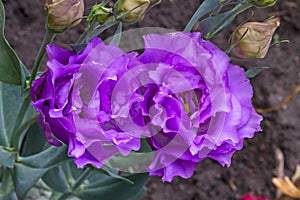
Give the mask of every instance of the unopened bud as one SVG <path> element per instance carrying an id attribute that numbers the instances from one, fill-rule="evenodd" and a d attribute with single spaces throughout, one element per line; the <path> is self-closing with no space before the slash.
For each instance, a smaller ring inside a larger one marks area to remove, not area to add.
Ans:
<path id="1" fill-rule="evenodd" d="M 257 7 L 267 7 L 275 5 L 276 1 L 277 0 L 247 0 L 248 3 L 253 5 Z"/>
<path id="2" fill-rule="evenodd" d="M 234 46 L 232 50 L 232 54 L 236 57 L 241 58 L 264 58 L 266 55 L 270 46 L 274 32 L 280 26 L 280 22 L 279 18 L 274 18 L 268 20 L 264 22 L 249 22 L 242 25 L 235 33 L 230 43 L 230 44 Z"/>
<path id="3" fill-rule="evenodd" d="M 131 23 L 143 18 L 144 15 L 150 5 L 152 1 L 153 0 L 119 0 L 115 5 L 115 10 L 116 14 L 121 15 L 125 15 L 122 21 L 127 23 Z"/>
<path id="4" fill-rule="evenodd" d="M 95 19 L 101 24 L 102 24 L 106 21 L 107 21 L 112 12 L 112 8 L 108 8 L 101 5 L 101 4 L 97 4 L 93 6 L 89 15 L 87 18 L 87 22 L 90 23 Z"/>
<path id="5" fill-rule="evenodd" d="M 84 11 L 84 0 L 46 0 L 45 3 L 45 9 L 48 15 L 48 28 L 55 31 L 59 32 L 63 31 L 67 28 L 75 26 L 79 24 L 83 15 Z"/>

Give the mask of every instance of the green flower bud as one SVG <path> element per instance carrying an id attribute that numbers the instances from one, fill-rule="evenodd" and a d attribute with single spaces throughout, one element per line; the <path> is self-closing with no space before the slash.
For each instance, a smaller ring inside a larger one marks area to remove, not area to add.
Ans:
<path id="1" fill-rule="evenodd" d="M 275 5 L 276 1 L 277 0 L 246 0 L 248 3 L 253 5 L 257 7 L 267 7 Z"/>
<path id="2" fill-rule="evenodd" d="M 89 15 L 87 18 L 87 22 L 90 23 L 95 19 L 101 24 L 102 24 L 106 21 L 107 21 L 112 12 L 112 8 L 107 8 L 100 4 L 97 4 L 93 6 Z"/>
<path id="3" fill-rule="evenodd" d="M 132 23 L 143 18 L 145 13 L 152 2 L 152 0 L 120 0 L 115 4 L 114 8 L 117 15 L 121 15 L 125 14 L 124 18 L 122 18 L 122 21 L 128 23 Z"/>
<path id="4" fill-rule="evenodd" d="M 232 54 L 236 57 L 241 58 L 264 58 L 268 51 L 273 35 L 275 31 L 280 25 L 280 18 L 274 18 L 268 20 L 264 22 L 249 22 L 242 25 L 235 33 L 230 43 L 230 44 L 234 46 L 232 50 Z"/>
<path id="5" fill-rule="evenodd" d="M 45 3 L 45 11 L 47 12 L 48 18 L 48 28 L 56 32 L 61 32 L 70 27 L 72 27 L 78 25 L 81 21 L 84 11 L 84 0 L 46 0 Z"/>

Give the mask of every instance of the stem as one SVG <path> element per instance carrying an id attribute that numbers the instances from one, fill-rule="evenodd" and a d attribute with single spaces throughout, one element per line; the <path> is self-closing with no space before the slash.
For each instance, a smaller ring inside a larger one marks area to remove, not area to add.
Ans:
<path id="1" fill-rule="evenodd" d="M 67 198 L 67 197 L 71 196 L 71 193 L 65 193 L 61 196 L 60 197 L 58 200 L 66 200 Z"/>
<path id="2" fill-rule="evenodd" d="M 19 127 L 22 122 L 27 111 L 29 107 L 31 100 L 29 93 L 29 91 L 24 98 L 22 104 L 22 105 L 17 115 L 12 134 L 13 136 L 11 139 L 10 144 L 14 144 L 13 145 L 12 147 L 16 147 L 14 148 L 18 149 L 18 145 L 19 137 L 21 133 L 16 133 L 16 131 L 21 127 Z M 48 29 L 46 29 L 46 33 L 44 37 L 43 41 L 36 59 L 33 66 L 32 72 L 29 83 L 29 86 L 31 86 L 32 82 L 35 78 L 38 70 L 40 67 L 44 57 L 46 49 L 46 45 L 50 43 L 54 40 L 55 36 L 55 33 L 52 31 Z"/>
<path id="3" fill-rule="evenodd" d="M 48 29 L 46 29 L 46 33 L 44 37 L 43 41 L 38 54 L 34 63 L 31 76 L 30 79 L 29 84 L 31 87 L 32 82 L 35 78 L 38 70 L 40 67 L 44 57 L 46 50 L 46 45 L 53 42 L 54 39 L 56 34 L 52 31 Z"/>
<path id="4" fill-rule="evenodd" d="M 72 187 L 72 191 L 76 191 L 82 184 L 86 179 L 92 171 L 92 169 L 88 167 L 77 179 Z"/>
<path id="5" fill-rule="evenodd" d="M 10 178 L 10 174 L 9 169 L 5 168 L 7 167 L 2 167 L 3 172 L 1 182 L 1 187 L 0 189 L 1 193 L 7 194 L 9 192 Z"/>
<path id="6" fill-rule="evenodd" d="M 86 168 L 88 169 L 85 169 L 83 173 L 78 177 L 74 184 L 71 188 L 71 191 L 76 191 L 82 184 L 87 178 L 90 174 L 92 171 L 92 169 L 90 168 Z M 73 193 L 69 192 L 64 194 L 57 200 L 64 200 L 68 197 L 72 195 L 72 194 Z"/>
<path id="7" fill-rule="evenodd" d="M 17 115 L 12 134 L 13 137 L 11 139 L 10 144 L 14 144 L 19 138 L 16 138 L 16 133 L 15 133 L 16 131 L 19 127 L 22 122 L 27 111 L 29 107 L 31 100 L 29 93 L 27 93 L 23 100 L 22 105 Z M 17 146 L 13 146 L 15 145 L 11 146 L 17 148 Z"/>

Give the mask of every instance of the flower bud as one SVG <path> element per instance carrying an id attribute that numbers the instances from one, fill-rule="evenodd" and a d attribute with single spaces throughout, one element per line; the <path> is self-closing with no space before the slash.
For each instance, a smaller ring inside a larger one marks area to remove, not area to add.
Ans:
<path id="1" fill-rule="evenodd" d="M 98 4 L 94 5 L 91 9 L 91 11 L 88 17 L 87 18 L 87 22 L 90 23 L 95 19 L 101 24 L 102 24 L 106 21 L 107 21 L 109 17 L 111 12 L 112 12 L 112 8 L 108 8 L 103 6 L 104 5 Z"/>
<path id="2" fill-rule="evenodd" d="M 119 0 L 115 5 L 115 10 L 116 14 L 120 15 L 125 14 L 124 19 L 123 17 L 122 21 L 127 23 L 131 23 L 143 18 L 144 15 L 146 11 L 150 5 L 152 1 L 153 0 Z"/>
<path id="3" fill-rule="evenodd" d="M 234 46 L 232 50 L 232 54 L 236 57 L 241 58 L 264 58 L 267 53 L 274 33 L 276 29 L 280 26 L 280 22 L 279 18 L 274 18 L 268 20 L 264 22 L 249 22 L 242 25 L 235 33 L 230 43 L 230 44 Z"/>
<path id="4" fill-rule="evenodd" d="M 45 3 L 45 11 L 47 12 L 48 16 L 48 28 L 53 30 L 57 32 L 61 32 L 65 30 L 66 28 L 75 26 L 79 24 L 83 15 L 84 11 L 84 0 L 46 0 Z"/>
<path id="5" fill-rule="evenodd" d="M 277 0 L 247 0 L 248 3 L 253 5 L 257 7 L 267 7 L 275 5 L 276 1 Z"/>

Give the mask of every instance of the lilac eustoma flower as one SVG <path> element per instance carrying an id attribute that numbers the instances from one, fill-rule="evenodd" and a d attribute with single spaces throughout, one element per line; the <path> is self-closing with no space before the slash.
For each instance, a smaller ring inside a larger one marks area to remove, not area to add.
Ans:
<path id="1" fill-rule="evenodd" d="M 80 55 L 53 46 L 48 46 L 49 59 L 48 64 L 49 70 L 35 81 L 31 89 L 33 104 L 41 114 L 39 121 L 49 142 L 55 145 L 60 144 L 52 135 L 63 142 L 69 145 L 69 155 L 75 158 L 76 163 L 80 168 L 89 163 L 97 167 L 101 167 L 103 163 L 117 152 L 126 155 L 132 150 L 140 150 L 140 137 L 147 137 L 147 141 L 154 153 L 153 159 L 147 170 L 153 175 L 163 176 L 162 181 L 172 181 L 175 176 L 186 178 L 191 177 L 197 163 L 206 158 L 211 158 L 219 162 L 223 165 L 230 165 L 231 158 L 234 152 L 242 148 L 244 138 L 251 138 L 255 132 L 260 130 L 260 122 L 263 118 L 255 112 L 251 102 L 253 92 L 249 81 L 246 77 L 243 69 L 230 63 L 229 57 L 209 41 L 202 40 L 200 33 L 173 33 L 164 35 L 146 35 L 145 40 L 145 52 L 137 58 L 135 53 L 124 54 L 119 48 L 111 46 L 106 46 L 97 39 L 92 40 Z"/>
<path id="2" fill-rule="evenodd" d="M 196 163 L 206 158 L 214 159 L 224 166 L 229 166 L 234 152 L 242 148 L 244 138 L 252 138 L 255 131 L 260 131 L 260 122 L 262 118 L 253 108 L 251 100 L 253 92 L 249 81 L 246 77 L 243 69 L 235 65 L 230 64 L 230 59 L 225 53 L 210 42 L 202 39 L 200 33 L 170 33 L 172 34 L 160 35 L 153 34 L 145 36 L 145 51 L 138 59 L 145 65 L 157 64 L 156 68 L 149 71 L 149 75 L 151 84 L 144 88 L 144 92 L 137 91 L 136 95 L 144 96 L 131 104 L 131 110 L 140 112 L 134 114 L 134 120 L 138 122 L 144 120 L 144 126 L 156 126 L 155 133 L 147 140 L 155 152 L 154 160 L 148 168 L 150 175 L 163 176 L 162 181 L 171 181 L 176 176 L 187 178 L 192 176 Z"/>
<path id="3" fill-rule="evenodd" d="M 140 146 L 139 139 L 133 138 L 125 134 L 121 134 L 115 129 L 105 130 L 99 125 L 97 116 L 92 116 L 96 110 L 90 112 L 85 105 L 91 102 L 86 102 L 90 95 L 89 93 L 97 93 L 97 91 L 91 91 L 92 84 L 97 84 L 101 81 L 99 89 L 105 88 L 101 94 L 101 102 L 109 92 L 109 88 L 116 82 L 122 71 L 126 70 L 128 62 L 137 54 L 125 54 L 119 48 L 112 45 L 106 46 L 100 39 L 94 38 L 81 53 L 77 54 L 69 50 L 65 50 L 53 45 L 48 45 L 46 50 L 48 54 L 49 59 L 47 63 L 48 69 L 41 77 L 34 81 L 31 89 L 32 105 L 37 109 L 40 114 L 38 121 L 43 131 L 48 142 L 56 146 L 61 146 L 61 141 L 69 146 L 68 152 L 69 156 L 74 157 L 76 163 L 78 167 L 82 167 L 87 164 L 92 164 L 97 167 L 101 167 L 106 160 L 119 151 L 125 156 L 132 150 L 138 150 Z M 109 105 L 101 105 L 101 107 L 109 107 Z M 84 120 L 79 116 L 85 115 Z"/>

